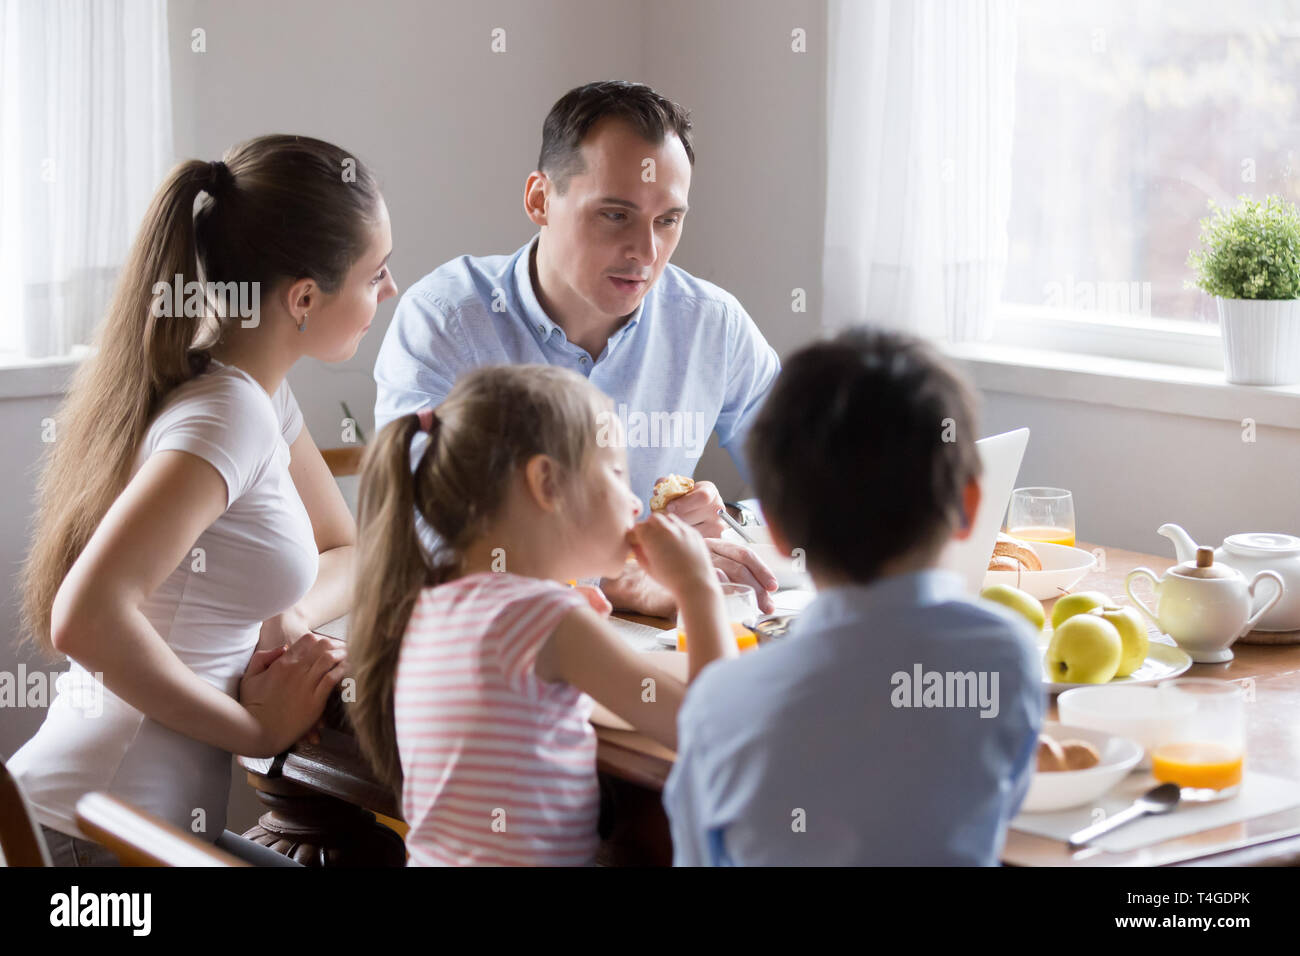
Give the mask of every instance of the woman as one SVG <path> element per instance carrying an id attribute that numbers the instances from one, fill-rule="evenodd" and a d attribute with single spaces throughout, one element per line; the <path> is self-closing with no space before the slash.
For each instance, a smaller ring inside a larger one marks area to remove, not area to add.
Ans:
<path id="1" fill-rule="evenodd" d="M 88 790 L 105 790 L 251 861 L 284 860 L 224 829 L 231 754 L 274 756 L 311 731 L 345 668 L 343 648 L 309 630 L 344 613 L 349 601 L 355 524 L 303 421 L 285 375 L 304 354 L 331 363 L 352 357 L 380 302 L 397 292 L 386 265 L 392 244 L 387 209 L 370 172 L 341 149 L 316 139 L 281 135 L 257 138 L 229 150 L 223 162 L 188 161 L 175 168 L 152 202 L 97 338 L 97 352 L 79 370 L 57 421 L 57 439 L 40 482 L 32 548 L 22 574 L 26 632 L 48 653 L 73 660 L 42 727 L 9 762 L 35 809 L 56 862 L 112 862 L 111 854 L 86 842 L 74 823 L 75 801 Z M 227 306 L 208 317 L 193 293 L 200 276 Z"/>

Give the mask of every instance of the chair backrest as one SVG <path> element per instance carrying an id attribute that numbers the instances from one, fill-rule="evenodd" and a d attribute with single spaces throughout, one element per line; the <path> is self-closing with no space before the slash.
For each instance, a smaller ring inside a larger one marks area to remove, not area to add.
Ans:
<path id="1" fill-rule="evenodd" d="M 249 864 L 207 843 L 144 811 L 138 809 L 104 792 L 94 792 L 84 795 L 76 804 L 76 821 L 82 831 L 115 853 L 124 866 L 245 866 Z"/>
<path id="2" fill-rule="evenodd" d="M 329 468 L 332 475 L 337 478 L 357 475 L 360 473 L 361 463 L 366 446 L 358 445 L 321 449 L 321 455 Z"/>
<path id="3" fill-rule="evenodd" d="M 16 780 L 0 759 L 0 852 L 5 866 L 44 867 L 53 865 L 38 822 L 32 809 Z"/>

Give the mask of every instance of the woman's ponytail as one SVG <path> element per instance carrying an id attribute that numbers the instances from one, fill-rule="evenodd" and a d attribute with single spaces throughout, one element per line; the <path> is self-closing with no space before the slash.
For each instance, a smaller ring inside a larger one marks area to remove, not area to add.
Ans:
<path id="1" fill-rule="evenodd" d="M 162 397 L 202 369 L 206 355 L 190 353 L 198 326 L 181 309 L 156 307 L 153 290 L 161 283 L 171 290 L 178 274 L 184 283 L 198 278 L 193 211 L 197 197 L 210 183 L 209 163 L 193 160 L 178 165 L 155 194 L 116 287 L 111 305 L 96 334 L 96 355 L 82 363 L 74 376 L 66 400 L 56 419 L 56 438 L 40 481 L 32 549 L 22 573 L 24 635 L 55 657 L 51 635 L 51 611 L 58 588 L 126 481 L 140 440 Z"/>

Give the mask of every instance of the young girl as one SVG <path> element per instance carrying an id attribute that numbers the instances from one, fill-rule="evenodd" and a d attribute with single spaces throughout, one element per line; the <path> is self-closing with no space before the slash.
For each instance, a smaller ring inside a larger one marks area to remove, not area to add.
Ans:
<path id="1" fill-rule="evenodd" d="M 249 860 L 285 863 L 286 859 L 224 830 L 232 753 L 270 757 L 310 731 L 344 669 L 342 648 L 309 630 L 347 611 L 355 527 L 285 380 L 290 367 L 304 354 L 332 363 L 352 356 L 380 301 L 397 292 L 385 265 L 392 246 L 387 211 L 372 174 L 339 147 L 306 137 L 266 136 L 235 146 L 221 162 L 186 161 L 173 171 L 152 202 L 97 338 L 97 352 L 82 364 L 57 420 L 57 439 L 42 477 L 31 551 L 24 569 L 23 602 L 28 633 L 46 653 L 73 659 L 42 727 L 9 762 L 37 812 L 56 863 L 112 862 L 111 855 L 85 840 L 75 823 L 75 802 L 87 791 L 102 789 Z M 204 280 L 226 290 L 218 320 L 192 295 Z"/>
<path id="2" fill-rule="evenodd" d="M 676 714 L 686 687 L 629 646 L 566 580 L 619 574 L 629 553 L 676 597 L 689 636 L 689 680 L 711 661 L 737 654 L 708 549 L 700 535 L 677 517 L 657 515 L 637 526 L 641 504 L 629 489 L 624 442 L 608 398 L 578 374 L 549 365 L 483 367 L 460 378 L 441 406 L 391 421 L 367 453 L 361 481 L 357 591 L 350 625 L 349 654 L 358 687 L 352 717 L 362 745 L 378 773 L 401 790 L 411 864 L 589 864 L 596 853 L 599 803 L 592 697 L 670 749 L 676 745 Z M 413 519 L 417 508 L 442 539 L 429 565 L 424 560 Z M 412 476 L 409 445 L 421 429 L 431 436 Z"/>

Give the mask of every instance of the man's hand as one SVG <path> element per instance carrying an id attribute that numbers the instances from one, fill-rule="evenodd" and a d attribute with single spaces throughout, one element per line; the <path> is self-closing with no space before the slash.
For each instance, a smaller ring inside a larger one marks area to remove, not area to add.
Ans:
<path id="1" fill-rule="evenodd" d="M 615 610 L 668 618 L 674 618 L 677 612 L 676 602 L 671 593 L 647 574 L 637 563 L 629 562 L 620 576 L 616 578 L 602 578 L 601 589 Z"/>
<path id="2" fill-rule="evenodd" d="M 747 585 L 753 589 L 761 614 L 772 614 L 776 607 L 768 593 L 777 590 L 778 583 L 773 573 L 751 548 L 746 545 L 717 538 L 706 538 L 705 542 L 711 552 L 715 568 L 730 582 Z"/>
<path id="3" fill-rule="evenodd" d="M 668 502 L 663 509 L 665 513 L 676 515 L 706 538 L 716 540 L 727 526 L 717 512 L 725 506 L 715 485 L 709 481 L 697 481 L 690 492 Z"/>

